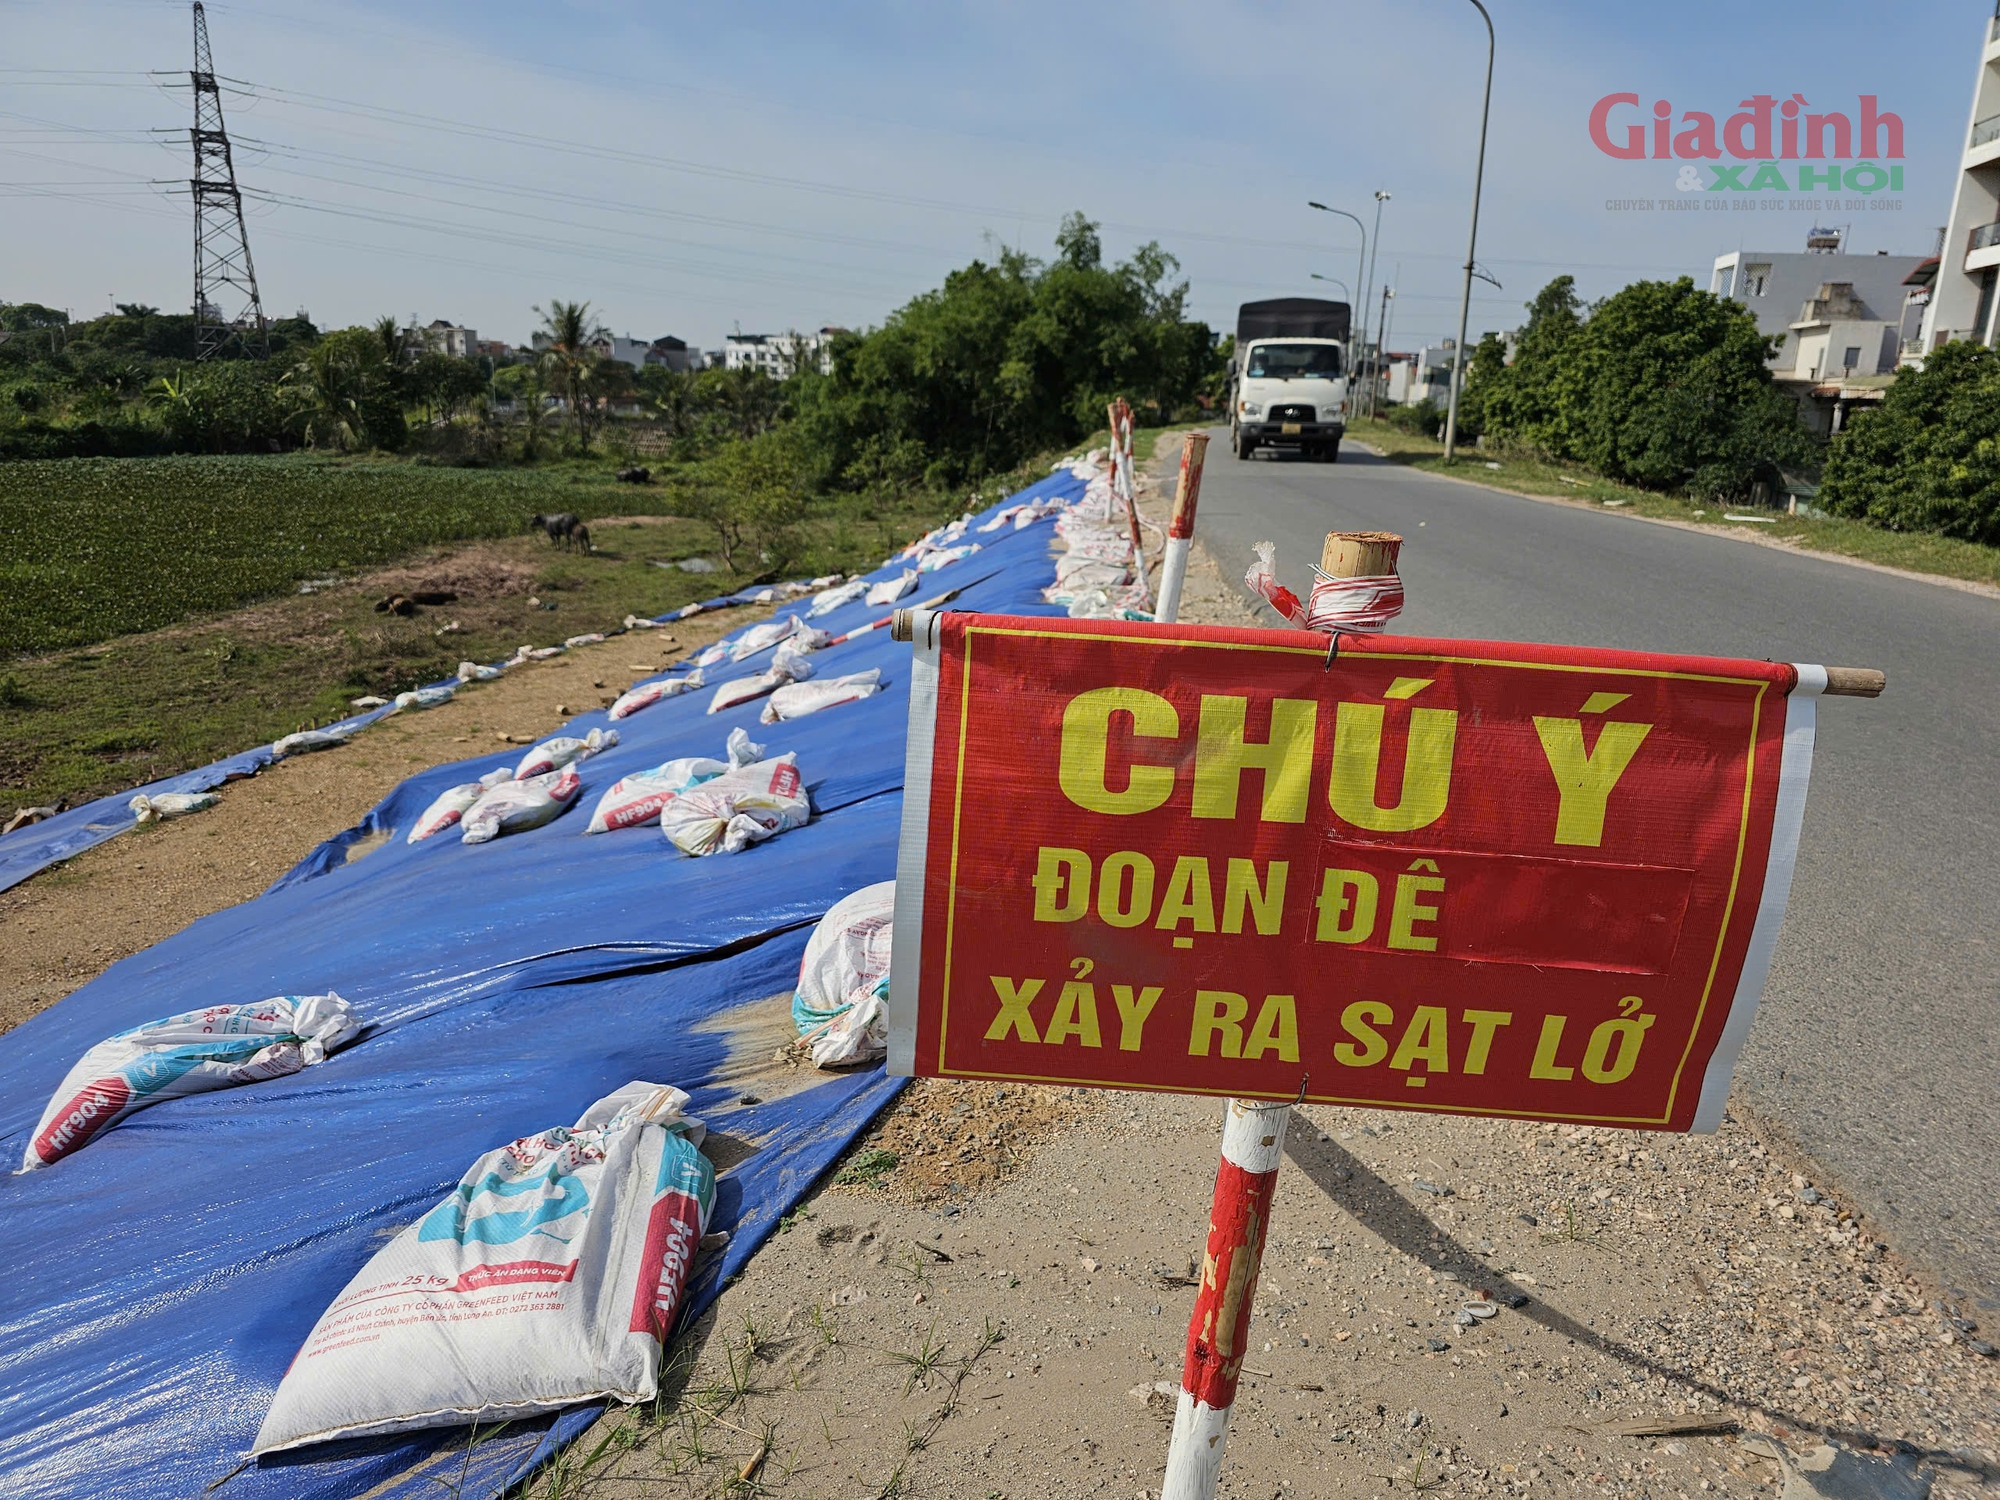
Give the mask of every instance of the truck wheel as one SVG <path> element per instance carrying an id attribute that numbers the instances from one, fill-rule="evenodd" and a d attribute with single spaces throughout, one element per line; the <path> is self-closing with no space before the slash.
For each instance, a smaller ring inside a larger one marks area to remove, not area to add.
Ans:
<path id="1" fill-rule="evenodd" d="M 1255 449 L 1255 443 L 1247 437 L 1239 435 L 1236 439 L 1234 446 L 1235 457 L 1240 460 L 1248 460 Z"/>
<path id="2" fill-rule="evenodd" d="M 1341 444 L 1339 438 L 1324 447 L 1322 451 L 1325 462 L 1333 463 L 1338 461 Z"/>

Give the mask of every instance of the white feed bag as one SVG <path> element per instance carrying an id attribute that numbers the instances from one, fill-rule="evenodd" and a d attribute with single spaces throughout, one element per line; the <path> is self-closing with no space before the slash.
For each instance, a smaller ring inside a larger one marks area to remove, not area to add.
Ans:
<path id="1" fill-rule="evenodd" d="M 287 1370 L 253 1445 L 255 1455 L 338 1438 L 523 1418 L 606 1397 L 637 1404 L 655 1397 L 661 1349 L 677 1315 L 714 1199 L 714 1169 L 699 1149 L 703 1127 L 683 1114 L 689 1096 L 672 1087 L 634 1081 L 598 1102 L 570 1128 L 551 1128 L 484 1154 L 443 1200 L 374 1255 L 322 1315 Z"/>
<path id="2" fill-rule="evenodd" d="M 484 843 L 504 834 L 518 833 L 542 826 L 562 814 L 580 790 L 580 776 L 573 765 L 526 779 L 505 782 L 491 789 L 462 816 L 461 842 L 469 844 Z"/>
<path id="3" fill-rule="evenodd" d="M 778 688 L 771 694 L 760 715 L 761 722 L 768 724 L 802 717 L 836 705 L 867 697 L 879 691 L 880 668 L 873 668 L 866 671 L 833 678 L 790 684 Z"/>
<path id="4" fill-rule="evenodd" d="M 52 1096 L 24 1153 L 22 1171 L 45 1167 L 80 1148 L 136 1110 L 175 1098 L 284 1076 L 316 1064 L 359 1032 L 360 1024 L 348 1002 L 335 993 L 278 997 L 253 1004 L 220 1005 L 160 1019 L 118 1034 L 90 1048 L 70 1070 Z"/>
<path id="5" fill-rule="evenodd" d="M 811 807 L 792 753 L 743 767 L 692 789 L 670 801 L 661 811 L 661 827 L 666 837 L 686 854 L 698 856 L 719 852 L 731 853 L 805 823 Z"/>

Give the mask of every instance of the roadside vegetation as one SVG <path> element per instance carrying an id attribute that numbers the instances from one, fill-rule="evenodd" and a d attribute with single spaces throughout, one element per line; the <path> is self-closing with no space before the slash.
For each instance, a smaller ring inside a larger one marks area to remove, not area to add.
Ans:
<path id="1" fill-rule="evenodd" d="M 1751 314 L 1738 304 L 1696 289 L 1690 280 L 1636 283 L 1586 309 L 1567 275 L 1552 280 L 1531 302 L 1510 363 L 1498 335 L 1488 334 L 1473 351 L 1460 413 L 1461 458 L 1469 477 L 1530 493 L 1564 495 L 1658 517 L 1748 528 L 1796 546 L 1981 583 L 2000 583 L 2000 355 L 1973 344 L 1949 343 L 1891 384 L 1880 410 L 1854 412 L 1841 432 L 1825 440 L 1799 423 L 1793 401 L 1773 382 L 1766 363 L 1777 342 L 1758 333 Z M 1382 419 L 1352 427 L 1398 461 L 1442 470 L 1442 410 L 1428 402 L 1387 409 Z M 1788 496 L 1803 500 L 1799 515 L 1789 513 Z M 1728 513 L 1755 514 L 1755 520 L 1729 522 Z"/>
<path id="2" fill-rule="evenodd" d="M 1532 495 L 1558 497 L 1637 515 L 1744 532 L 1810 551 L 1827 553 L 1938 576 L 2000 586 L 2000 548 L 1925 532 L 1895 531 L 1839 516 L 1794 515 L 1778 510 L 1696 499 L 1687 493 L 1649 490 L 1608 480 L 1583 467 L 1512 449 L 1461 447 L 1455 463 L 1446 466 L 1434 423 L 1426 432 L 1406 422 L 1360 420 L 1349 425 L 1351 435 L 1378 448 L 1393 462 Z M 1730 514 L 1753 519 L 1729 521 Z"/>

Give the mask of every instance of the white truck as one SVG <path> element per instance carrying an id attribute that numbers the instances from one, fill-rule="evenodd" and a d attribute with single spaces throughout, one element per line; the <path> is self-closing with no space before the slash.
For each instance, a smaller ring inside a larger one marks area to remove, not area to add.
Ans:
<path id="1" fill-rule="evenodd" d="M 1346 303 L 1304 298 L 1283 298 L 1243 304 L 1239 312 L 1229 394 L 1232 445 L 1237 459 L 1248 459 L 1258 448 L 1291 449 L 1307 457 L 1336 461 L 1345 428 L 1348 398 L 1347 361 L 1350 309 Z"/>

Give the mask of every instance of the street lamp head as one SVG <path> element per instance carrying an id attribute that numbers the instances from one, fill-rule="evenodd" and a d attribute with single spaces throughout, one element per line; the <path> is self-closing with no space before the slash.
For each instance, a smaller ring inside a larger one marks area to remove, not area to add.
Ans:
<path id="1" fill-rule="evenodd" d="M 1392 194 L 1383 190 L 1376 190 L 1373 196 L 1378 201 L 1388 201 L 1392 198 Z"/>
<path id="2" fill-rule="evenodd" d="M 1324 211 L 1331 211 L 1328 206 L 1316 201 L 1308 201 L 1308 208 Z"/>

